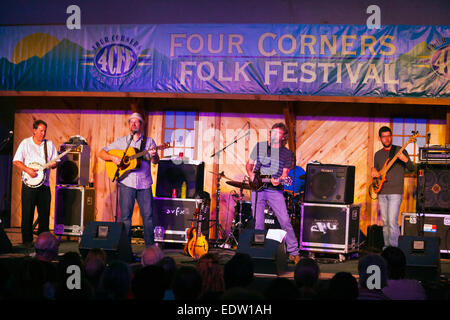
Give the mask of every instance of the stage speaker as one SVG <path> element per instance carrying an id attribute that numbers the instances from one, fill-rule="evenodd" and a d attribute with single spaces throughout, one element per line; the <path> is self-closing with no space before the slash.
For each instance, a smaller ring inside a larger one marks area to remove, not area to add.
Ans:
<path id="1" fill-rule="evenodd" d="M 131 246 L 128 239 L 124 224 L 120 222 L 119 223 L 113 222 L 101 222 L 97 221 L 89 224 L 85 229 L 83 233 L 79 247 L 79 251 L 84 259 L 86 257 L 90 249 L 100 248 L 106 251 L 108 262 L 115 260 L 121 260 L 127 262 L 133 262 L 133 256 Z"/>
<path id="2" fill-rule="evenodd" d="M 354 197 L 355 171 L 355 166 L 350 166 L 327 164 L 307 164 L 304 202 L 339 204 L 352 204 Z"/>
<path id="3" fill-rule="evenodd" d="M 439 245 L 440 239 L 435 237 L 405 236 L 400 236 L 398 242 L 398 247 L 405 253 L 407 266 L 406 277 L 422 281 L 432 280 L 438 280 L 440 273 L 440 256 Z"/>
<path id="4" fill-rule="evenodd" d="M 181 190 L 183 182 L 186 182 L 186 198 L 194 198 L 203 191 L 204 183 L 204 162 L 196 161 L 189 161 L 189 163 L 184 162 L 180 164 L 176 164 L 174 161 L 162 159 L 158 164 L 157 182 L 156 191 L 156 197 L 171 198 L 173 193 L 173 189 L 175 189 L 178 198 L 181 198 Z"/>
<path id="5" fill-rule="evenodd" d="M 0 227 L 0 254 L 11 253 L 12 251 L 12 245 L 6 233 L 3 228 L 4 227 Z"/>
<path id="6" fill-rule="evenodd" d="M 78 185 L 87 186 L 89 183 L 90 155 L 90 147 L 87 145 L 80 145 L 60 159 L 57 166 L 56 184 L 61 185 Z M 62 144 L 60 147 L 60 152 L 63 152 L 74 145 L 68 144 Z"/>
<path id="7" fill-rule="evenodd" d="M 254 273 L 261 274 L 280 274 L 286 271 L 287 267 L 287 254 L 285 250 L 284 242 L 271 236 L 273 232 L 282 231 L 273 229 L 267 230 L 244 229 L 244 231 L 240 234 L 237 252 L 245 253 L 251 256 L 254 266 Z"/>
<path id="8" fill-rule="evenodd" d="M 54 229 L 54 233 L 58 235 L 66 235 L 81 236 L 86 225 L 95 220 L 95 189 L 93 188 L 81 186 L 56 186 Z"/>
<path id="9" fill-rule="evenodd" d="M 417 180 L 417 192 L 416 211 L 424 213 L 442 212 L 445 211 L 450 213 L 450 166 L 434 164 L 432 165 L 421 165 L 418 167 Z"/>

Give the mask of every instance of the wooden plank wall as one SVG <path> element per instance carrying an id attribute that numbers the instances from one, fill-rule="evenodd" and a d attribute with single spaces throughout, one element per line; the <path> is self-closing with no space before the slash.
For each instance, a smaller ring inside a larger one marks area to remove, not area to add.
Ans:
<path id="1" fill-rule="evenodd" d="M 321 162 L 356 166 L 355 191 L 354 203 L 361 205 L 361 228 L 364 233 L 368 225 L 375 223 L 381 224 L 376 202 L 367 198 L 367 189 L 374 152 L 381 148 L 378 138 L 378 129 L 384 125 L 388 125 L 394 110 L 405 113 L 406 107 L 381 106 L 370 104 L 343 104 L 311 102 L 294 102 L 293 109 L 296 115 L 296 147 L 297 164 L 305 168 L 309 161 L 316 160 Z M 147 120 L 146 129 L 149 136 L 162 143 L 163 110 L 195 110 L 199 112 L 197 151 L 197 159 L 205 161 L 205 191 L 209 192 L 212 198 L 211 219 L 215 218 L 216 175 L 210 172 L 223 172 L 232 180 L 241 181 L 245 175 L 245 163 L 256 141 L 265 139 L 272 124 L 284 121 L 283 109 L 284 103 L 275 101 L 234 101 L 171 99 L 148 99 L 141 106 L 146 112 Z M 90 179 L 96 187 L 96 220 L 113 221 L 115 210 L 115 186 L 106 176 L 104 162 L 97 158 L 98 150 L 128 132 L 127 119 L 132 105 L 129 100 L 99 99 L 29 99 L 21 99 L 16 105 L 14 145 L 14 153 L 21 140 L 31 135 L 32 122 L 40 117 L 48 123 L 48 137 L 58 146 L 66 141 L 70 136 L 78 134 L 86 138 L 91 148 Z M 220 225 L 229 231 L 233 219 L 235 203 L 232 196 L 238 189 L 226 184 L 227 179 L 222 179 L 220 203 Z M 11 226 L 19 227 L 21 219 L 20 190 L 21 181 L 18 170 L 13 169 Z M 436 111 L 429 129 L 432 134 L 432 144 L 444 144 L 446 136 L 446 113 Z M 415 211 L 415 177 L 407 178 L 402 211 Z M 236 136 L 246 132 L 247 120 L 250 124 L 251 134 L 228 148 L 223 154 L 220 164 L 210 155 L 234 140 Z M 52 197 L 51 224 L 53 228 L 55 173 L 54 169 L 51 174 Z M 133 225 L 140 225 L 141 221 L 136 204 Z M 152 166 L 152 173 L 156 182 L 157 166 Z M 250 192 L 244 191 L 245 200 L 250 201 Z M 427 112 L 434 107 L 422 107 Z"/>

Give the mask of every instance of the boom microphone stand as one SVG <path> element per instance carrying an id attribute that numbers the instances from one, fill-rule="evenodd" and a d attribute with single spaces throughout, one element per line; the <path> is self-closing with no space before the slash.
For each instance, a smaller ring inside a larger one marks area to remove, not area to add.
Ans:
<path id="1" fill-rule="evenodd" d="M 219 223 L 219 218 L 220 196 L 220 184 L 221 174 L 219 173 L 220 159 L 220 154 L 224 151 L 229 147 L 250 134 L 250 130 L 248 130 L 248 132 L 244 135 L 238 138 L 210 156 L 211 158 L 216 157 L 217 157 L 218 170 L 217 171 L 216 199 L 216 207 L 215 228 L 215 239 L 214 246 L 218 246 L 218 233 L 219 227 L 221 227 Z M 247 126 L 250 126 L 249 122 Z"/>

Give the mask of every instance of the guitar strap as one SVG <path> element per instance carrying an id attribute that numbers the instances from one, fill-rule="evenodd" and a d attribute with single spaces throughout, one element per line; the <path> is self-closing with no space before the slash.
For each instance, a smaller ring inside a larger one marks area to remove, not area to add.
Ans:
<path id="1" fill-rule="evenodd" d="M 146 142 L 147 137 L 143 135 L 143 139 L 141 143 L 140 150 L 139 152 L 141 152 L 145 150 Z"/>
<path id="2" fill-rule="evenodd" d="M 45 138 L 44 143 L 44 152 L 45 162 L 47 165 L 48 161 L 48 157 L 47 146 L 47 141 Z M 45 169 L 46 171 L 48 170 L 46 169 Z"/>
<path id="3" fill-rule="evenodd" d="M 389 159 L 393 159 L 393 158 L 396 154 L 397 153 L 397 149 L 396 146 L 392 145 L 391 150 L 390 148 Z"/>

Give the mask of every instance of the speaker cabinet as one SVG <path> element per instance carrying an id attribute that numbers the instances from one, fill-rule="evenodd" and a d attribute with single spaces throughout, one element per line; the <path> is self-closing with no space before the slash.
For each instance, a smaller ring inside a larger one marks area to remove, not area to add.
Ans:
<path id="1" fill-rule="evenodd" d="M 156 195 L 157 197 L 168 198 L 172 197 L 172 192 L 175 188 L 178 197 L 181 197 L 181 190 L 182 184 L 185 180 L 187 189 L 186 194 L 186 198 L 194 198 L 203 191 L 204 183 L 204 162 L 196 161 L 185 162 L 178 164 L 171 160 L 159 160 L 157 178 Z"/>
<path id="2" fill-rule="evenodd" d="M 87 186 L 89 183 L 90 155 L 90 147 L 87 145 L 80 145 L 70 152 L 63 157 L 61 159 L 58 163 L 57 169 L 56 184 L 61 185 L 76 185 Z M 60 152 L 63 152 L 74 145 L 69 144 L 63 144 L 60 148 Z"/>
<path id="3" fill-rule="evenodd" d="M 254 266 L 254 273 L 259 274 L 277 274 L 279 275 L 286 271 L 287 267 L 287 254 L 285 250 L 284 242 L 280 242 L 275 239 L 271 239 L 269 232 L 276 232 L 276 229 L 266 230 L 245 229 L 240 235 L 237 250 L 237 252 L 245 253 L 251 256 Z"/>
<path id="4" fill-rule="evenodd" d="M 439 247 L 440 239 L 435 237 L 405 236 L 400 236 L 398 242 L 398 246 L 404 253 L 406 257 L 407 277 L 422 281 L 429 281 L 438 280 L 440 273 L 440 256 Z"/>
<path id="5" fill-rule="evenodd" d="M 417 180 L 417 194 L 416 211 L 424 213 L 443 212 L 450 212 L 450 165 L 443 165 L 433 164 L 431 165 L 422 165 L 418 167 Z"/>
<path id="6" fill-rule="evenodd" d="M 97 248 L 104 249 L 107 255 L 108 262 L 115 260 L 121 260 L 127 262 L 133 262 L 133 256 L 131 246 L 128 240 L 124 224 L 120 222 L 91 222 L 86 228 L 83 233 L 79 247 L 79 251 L 84 259 L 86 257 L 90 249 Z"/>
<path id="7" fill-rule="evenodd" d="M 81 236 L 86 225 L 95 220 L 95 189 L 87 187 L 61 186 L 56 186 L 54 229 L 54 233 L 58 235 L 66 235 Z"/>
<path id="8" fill-rule="evenodd" d="M 308 164 L 307 166 L 304 202 L 337 204 L 352 204 L 354 197 L 355 173 L 355 166 L 348 166 L 328 164 Z"/>

